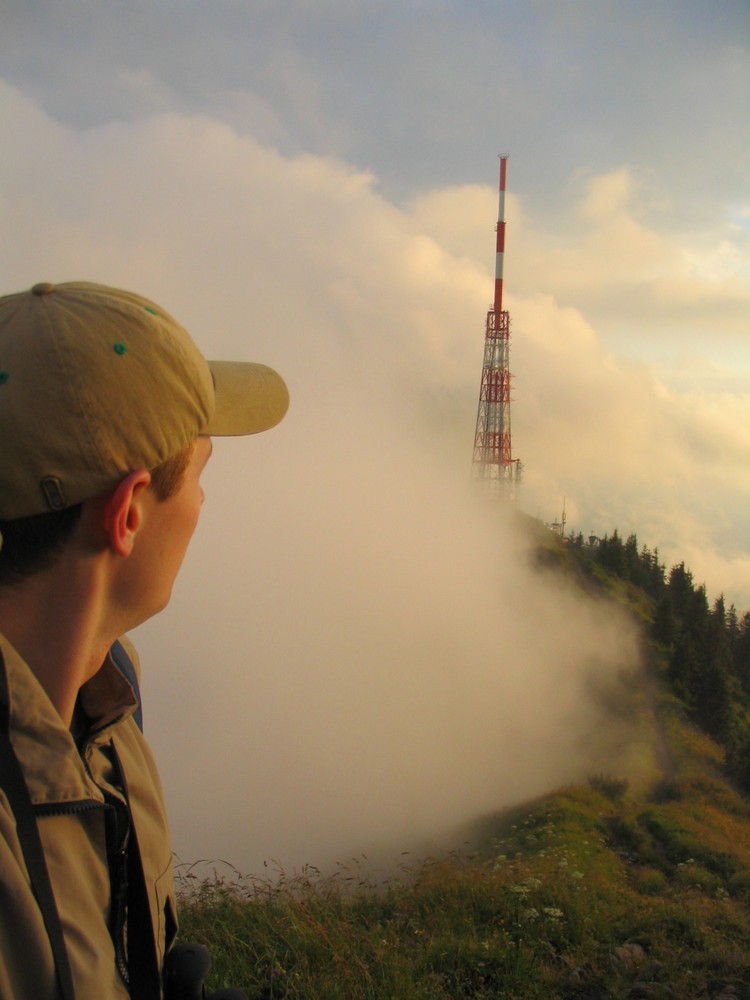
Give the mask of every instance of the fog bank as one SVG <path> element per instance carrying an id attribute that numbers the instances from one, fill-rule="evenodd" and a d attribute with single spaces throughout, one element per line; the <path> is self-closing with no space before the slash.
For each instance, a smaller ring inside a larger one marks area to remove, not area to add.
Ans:
<path id="1" fill-rule="evenodd" d="M 426 440 L 373 405 L 357 410 L 342 381 L 335 410 L 296 405 L 279 430 L 252 441 L 217 441 L 207 480 L 205 514 L 169 611 L 139 632 L 138 645 L 148 663 L 147 720 L 167 788 L 177 854 L 185 860 L 222 858 L 244 871 L 257 871 L 272 859 L 288 870 L 308 863 L 321 867 L 362 852 L 386 860 L 425 842 L 448 844 L 455 827 L 483 813 L 610 765 L 614 733 L 594 695 L 637 664 L 635 636 L 616 613 L 584 598 L 560 581 L 532 570 L 527 541 L 507 513 L 471 501 L 466 475 L 449 474 L 430 454 Z M 382 387 L 369 384 L 369 398 L 377 400 Z"/>

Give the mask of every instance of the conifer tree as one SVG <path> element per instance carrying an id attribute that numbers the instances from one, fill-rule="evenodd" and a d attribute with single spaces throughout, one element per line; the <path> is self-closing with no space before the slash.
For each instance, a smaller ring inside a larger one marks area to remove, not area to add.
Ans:
<path id="1" fill-rule="evenodd" d="M 746 612 L 738 622 L 737 632 L 732 651 L 734 672 L 744 690 L 746 701 L 750 696 L 750 612 Z"/>
<path id="2" fill-rule="evenodd" d="M 716 602 L 703 627 L 701 662 L 699 670 L 693 681 L 696 718 L 706 731 L 719 740 L 725 740 L 729 735 L 732 719 L 732 709 L 730 689 L 731 660 L 726 625 L 726 616 L 723 595 Z"/>

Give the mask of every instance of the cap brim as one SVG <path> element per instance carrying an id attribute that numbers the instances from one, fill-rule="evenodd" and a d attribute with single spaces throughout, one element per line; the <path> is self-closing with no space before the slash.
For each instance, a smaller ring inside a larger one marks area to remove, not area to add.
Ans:
<path id="1" fill-rule="evenodd" d="M 289 393 L 281 376 L 271 368 L 260 364 L 241 362 L 225 362 L 209 361 L 209 367 L 213 376 L 215 395 L 215 411 L 203 433 L 209 436 L 230 436 L 254 434 L 270 429 L 281 421 L 287 411 L 289 403 Z"/>

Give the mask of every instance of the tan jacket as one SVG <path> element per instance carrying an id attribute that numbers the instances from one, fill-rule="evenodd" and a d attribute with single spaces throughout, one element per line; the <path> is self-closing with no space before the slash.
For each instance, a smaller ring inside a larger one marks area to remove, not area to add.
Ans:
<path id="1" fill-rule="evenodd" d="M 77 1000 L 126 1000 L 128 993 L 116 968 L 115 950 L 109 930 L 110 884 L 105 842 L 105 793 L 123 799 L 114 782 L 113 766 L 104 748 L 113 742 L 126 779 L 150 900 L 151 915 L 160 962 L 172 941 L 176 928 L 172 857 L 160 782 L 149 747 L 131 716 L 137 703 L 132 688 L 109 659 L 81 691 L 81 704 L 92 723 L 81 752 L 33 674 L 13 648 L 0 636 L 4 672 L 0 667 L 0 684 L 8 683 L 12 743 L 25 774 L 35 811 L 68 951 Z M 0 789 L 0 1000 L 57 1000 L 55 973 L 50 945 L 30 883 L 7 798 Z M 125 645 L 137 665 L 132 645 Z"/>

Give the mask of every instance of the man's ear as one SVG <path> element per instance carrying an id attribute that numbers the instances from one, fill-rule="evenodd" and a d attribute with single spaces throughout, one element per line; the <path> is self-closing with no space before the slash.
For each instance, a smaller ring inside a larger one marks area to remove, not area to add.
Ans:
<path id="1" fill-rule="evenodd" d="M 139 470 L 131 473 L 121 481 L 106 501 L 104 511 L 104 526 L 108 541 L 112 550 L 121 556 L 128 556 L 132 551 L 135 539 L 142 523 L 144 511 L 143 506 L 145 488 L 150 484 L 151 476 L 147 470 Z"/>

